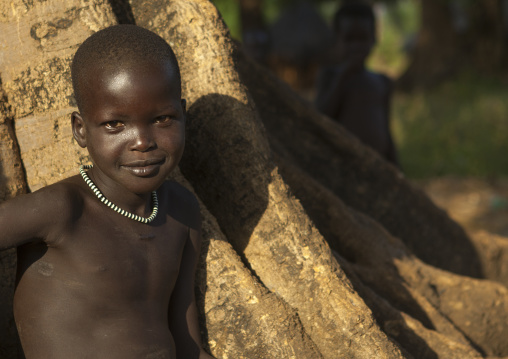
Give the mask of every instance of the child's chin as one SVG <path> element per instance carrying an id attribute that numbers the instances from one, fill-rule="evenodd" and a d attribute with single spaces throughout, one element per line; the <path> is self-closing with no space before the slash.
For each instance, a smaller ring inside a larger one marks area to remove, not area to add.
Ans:
<path id="1" fill-rule="evenodd" d="M 145 194 L 150 193 L 159 189 L 165 181 L 167 177 L 159 176 L 152 177 L 148 177 L 140 178 L 133 183 L 131 182 L 128 188 L 132 193 L 141 194 Z"/>

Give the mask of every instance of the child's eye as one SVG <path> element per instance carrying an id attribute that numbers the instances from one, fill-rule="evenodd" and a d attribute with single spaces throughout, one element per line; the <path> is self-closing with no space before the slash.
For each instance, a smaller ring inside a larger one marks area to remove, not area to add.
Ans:
<path id="1" fill-rule="evenodd" d="M 169 124 L 171 123 L 173 119 L 172 117 L 168 115 L 166 115 L 162 116 L 156 117 L 154 122 L 158 124 Z"/>
<path id="2" fill-rule="evenodd" d="M 114 121 L 110 121 L 105 123 L 105 127 L 108 129 L 118 129 L 122 127 L 123 127 L 123 123 L 120 121 L 116 121 L 116 120 Z"/>

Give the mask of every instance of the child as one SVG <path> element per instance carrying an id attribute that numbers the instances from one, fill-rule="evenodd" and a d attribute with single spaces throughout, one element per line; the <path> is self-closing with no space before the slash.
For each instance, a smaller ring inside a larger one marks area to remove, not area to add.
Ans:
<path id="1" fill-rule="evenodd" d="M 389 107 L 392 83 L 385 75 L 374 73 L 365 69 L 365 62 L 375 42 L 375 19 L 371 6 L 361 3 L 348 3 L 341 7 L 335 16 L 334 23 L 335 43 L 333 56 L 335 65 L 322 70 L 318 84 L 318 94 L 316 100 L 316 106 L 323 113 L 335 119 L 363 142 L 378 152 L 388 160 L 398 166 L 398 162 L 396 152 L 389 128 Z"/>
<path id="2" fill-rule="evenodd" d="M 17 197 L 0 205 L 0 248 L 18 246 L 18 263 L 17 284 L 14 299 L 14 316 L 26 358 L 105 358 L 109 359 L 170 358 L 212 358 L 202 350 L 194 293 L 194 275 L 200 251 L 200 213 L 196 199 L 180 185 L 165 179 L 177 165 L 184 150 L 185 100 L 181 99 L 181 88 L 178 64 L 170 46 L 160 37 L 149 31 L 133 25 L 117 25 L 95 33 L 79 47 L 72 64 L 72 82 L 79 111 L 71 114 L 73 135 L 78 144 L 88 150 L 94 166 L 82 168 L 80 174 L 27 195 Z"/>

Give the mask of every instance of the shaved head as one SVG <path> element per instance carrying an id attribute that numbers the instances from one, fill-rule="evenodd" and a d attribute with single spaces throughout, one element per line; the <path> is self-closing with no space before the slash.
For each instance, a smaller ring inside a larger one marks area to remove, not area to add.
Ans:
<path id="1" fill-rule="evenodd" d="M 135 25 L 116 25 L 104 29 L 94 34 L 84 41 L 78 49 L 74 57 L 71 68 L 73 88 L 78 108 L 82 112 L 83 104 L 83 91 L 91 90 L 89 84 L 92 77 L 117 74 L 124 70 L 135 69 L 147 64 L 168 67 L 176 76 L 179 86 L 181 82 L 179 68 L 176 58 L 169 44 L 157 34 Z"/>

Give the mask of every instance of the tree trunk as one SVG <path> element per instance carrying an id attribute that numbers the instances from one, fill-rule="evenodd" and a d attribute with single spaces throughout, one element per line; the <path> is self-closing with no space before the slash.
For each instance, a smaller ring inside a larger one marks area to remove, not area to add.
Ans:
<path id="1" fill-rule="evenodd" d="M 154 31 L 173 44 L 185 83 L 183 92 L 189 104 L 188 117 L 188 137 L 186 151 L 181 164 L 182 173 L 193 185 L 198 195 L 216 218 L 233 247 L 243 257 L 265 286 L 297 310 L 305 330 L 325 358 L 350 357 L 401 357 L 401 352 L 376 325 L 368 308 L 352 289 L 350 283 L 334 259 L 324 239 L 312 224 L 300 205 L 291 195 L 271 159 L 271 152 L 264 130 L 248 93 L 241 84 L 236 68 L 233 43 L 227 37 L 227 31 L 215 8 L 207 1 L 168 1 L 164 7 L 154 2 L 153 8 L 134 0 L 130 2 L 137 23 Z"/>
<path id="2" fill-rule="evenodd" d="M 0 69 L 15 127 L 28 184 L 32 190 L 76 173 L 78 164 L 88 161 L 87 156 L 71 139 L 69 115 L 75 108 L 70 86 L 69 63 L 76 48 L 90 33 L 120 21 L 133 21 L 158 33 L 173 46 L 181 67 L 184 95 L 188 102 L 188 140 L 181 167 L 184 178 L 177 170 L 173 177 L 196 193 L 202 206 L 204 245 L 196 285 L 202 332 L 208 350 L 218 358 L 473 358 L 483 354 L 508 355 L 505 343 L 508 304 L 506 288 L 492 282 L 475 280 L 431 267 L 415 257 L 406 245 L 420 258 L 433 265 L 459 273 L 482 276 L 476 253 L 464 232 L 420 192 L 409 185 L 396 170 L 341 129 L 339 125 L 322 116 L 259 67 L 249 61 L 237 50 L 215 8 L 206 0 L 75 1 L 49 0 L 32 4 L 17 0 L 3 10 L 0 24 L 2 57 Z M 0 152 L 3 165 L 16 152 L 9 150 Z M 0 353 L 10 350 L 1 340 Z"/>
<path id="3" fill-rule="evenodd" d="M 461 69 L 468 68 L 477 71 L 491 73 L 501 69 L 506 69 L 506 23 L 508 19 L 504 16 L 503 1 L 483 1 L 467 2 L 461 1 L 423 0 L 421 4 L 421 25 L 414 48 L 410 55 L 411 59 L 408 68 L 398 81 L 399 88 L 407 90 L 417 87 L 424 87 L 431 86 L 448 77 Z"/>
<path id="4" fill-rule="evenodd" d="M 433 204 L 422 191 L 411 185 L 397 169 L 388 163 L 376 153 L 352 136 L 334 121 L 318 113 L 312 105 L 295 94 L 287 90 L 287 86 L 276 79 L 268 72 L 243 58 L 238 64 L 242 82 L 248 86 L 267 131 L 272 150 L 287 161 L 301 168 L 324 186 L 328 188 L 349 206 L 368 215 L 382 224 L 390 233 L 399 238 L 421 259 L 434 266 L 459 274 L 477 277 L 484 276 L 476 250 L 464 230 Z"/>
<path id="5" fill-rule="evenodd" d="M 508 352 L 505 336 L 508 331 L 508 291 L 506 287 L 494 282 L 478 280 L 442 271 L 425 264 L 416 258 L 408 250 L 400 240 L 394 238 L 370 218 L 347 207 L 329 190 L 302 171 L 278 158 L 277 162 L 284 177 L 302 203 L 306 211 L 319 229 L 329 240 L 330 246 L 341 256 L 340 265 L 349 268 L 348 277 L 352 279 L 355 287 L 372 309 L 378 321 L 386 322 L 387 311 L 373 309 L 379 305 L 379 300 L 373 300 L 370 293 L 362 294 L 362 289 L 358 289 L 358 279 L 369 288 L 399 311 L 409 314 L 420 322 L 423 328 L 434 330 L 447 339 L 433 333 L 433 340 L 426 344 L 442 358 L 451 357 L 452 352 L 459 357 L 457 350 L 461 345 L 468 355 L 463 357 L 474 357 L 478 354 L 470 347 L 470 341 L 484 353 L 491 355 L 503 355 Z M 413 355 L 417 356 L 423 350 L 414 344 L 412 338 L 399 337 L 396 331 L 396 340 Z M 417 330 L 418 335 L 427 334 L 425 330 Z"/>
<path id="6" fill-rule="evenodd" d="M 202 258 L 196 278 L 198 284 L 197 299 L 201 314 L 201 326 L 203 330 L 203 338 L 209 349 L 218 358 L 274 358 L 322 358 L 321 354 L 304 329 L 296 311 L 275 294 L 271 292 L 260 283 L 245 266 L 222 232 L 215 218 L 209 212 L 201 202 L 204 244 L 202 250 Z M 194 192 L 192 186 L 177 170 L 173 178 Z"/>

